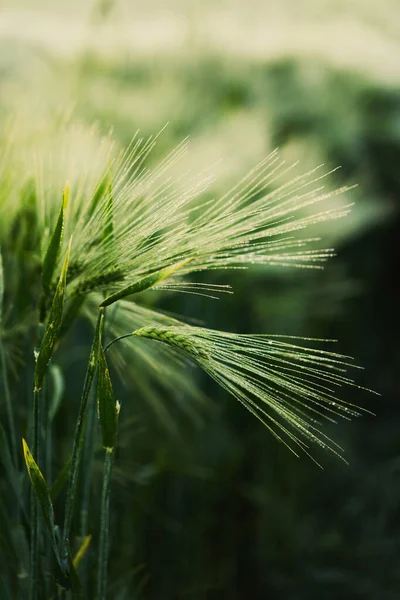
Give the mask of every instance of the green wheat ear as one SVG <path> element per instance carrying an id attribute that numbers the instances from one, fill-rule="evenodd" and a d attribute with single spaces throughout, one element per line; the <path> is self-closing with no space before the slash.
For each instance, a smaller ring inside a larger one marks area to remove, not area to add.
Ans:
<path id="1" fill-rule="evenodd" d="M 335 253 L 331 248 L 317 248 L 317 238 L 304 238 L 298 233 L 319 222 L 341 218 L 349 212 L 350 205 L 337 205 L 333 208 L 326 208 L 326 201 L 343 193 L 347 188 L 330 191 L 324 191 L 324 174 L 316 170 L 290 179 L 291 165 L 287 166 L 276 151 L 272 153 L 226 194 L 210 202 L 203 199 L 208 183 L 201 180 L 182 189 L 174 186 L 170 173 L 175 164 L 186 150 L 186 144 L 181 144 L 162 161 L 158 168 L 146 169 L 145 164 L 155 144 L 155 139 L 145 140 L 135 137 L 126 151 L 104 159 L 103 171 L 91 189 L 84 178 L 71 185 L 68 222 L 64 219 L 65 207 L 59 211 L 46 255 L 43 273 L 43 288 L 48 289 L 57 252 L 60 246 L 65 247 L 61 228 L 65 227 L 65 237 L 74 233 L 74 247 L 71 252 L 68 297 L 108 290 L 105 306 L 134 293 L 157 286 L 173 291 L 202 292 L 195 282 L 180 281 L 183 277 L 196 272 L 230 268 L 241 268 L 257 264 L 318 268 Z M 44 182 L 38 181 L 38 204 L 45 216 L 54 214 L 54 196 L 39 192 Z"/>
<path id="2" fill-rule="evenodd" d="M 335 251 L 321 246 L 309 227 L 346 216 L 352 205 L 333 200 L 350 188 L 324 189 L 327 174 L 317 169 L 296 177 L 275 150 L 224 195 L 210 199 L 204 179 L 184 186 L 174 180 L 175 164 L 187 149 L 183 142 L 153 169 L 148 160 L 157 138 L 135 138 L 125 151 L 113 151 L 112 142 L 82 128 L 65 126 L 20 147 L 14 138 L 0 147 L 0 375 L 7 427 L 0 423 L 0 455 L 15 502 L 0 502 L 1 515 L 10 515 L 10 527 L 2 528 L 0 543 L 2 550 L 14 547 L 14 533 L 4 538 L 18 518 L 24 558 L 29 545 L 29 577 L 12 576 L 10 588 L 19 596 L 35 600 L 40 596 L 55 597 L 57 586 L 69 588 L 59 594 L 77 599 L 94 593 L 93 570 L 87 577 L 85 572 L 97 557 L 97 600 L 106 600 L 108 558 L 110 537 L 110 488 L 118 431 L 120 406 L 114 395 L 108 360 L 125 376 L 131 376 L 140 392 L 164 423 L 181 425 L 168 411 L 167 395 L 189 414 L 194 414 L 202 397 L 191 379 L 187 361 L 197 365 L 241 404 L 296 455 L 304 452 L 312 457 L 313 445 L 327 449 L 342 458 L 342 449 L 324 434 L 322 422 L 359 416 L 363 409 L 340 398 L 341 389 L 357 387 L 346 371 L 353 366 L 351 358 L 316 347 L 322 340 L 261 335 L 238 335 L 190 325 L 132 301 L 131 295 L 154 289 L 205 295 L 230 292 L 230 286 L 187 280 L 201 272 L 246 268 L 256 265 L 321 269 Z M 70 456 L 61 457 L 54 480 L 52 444 L 60 445 L 51 432 L 63 398 L 64 382 L 61 370 L 51 362 L 58 344 L 81 315 L 90 320 L 94 328 Z M 87 564 L 81 565 L 90 541 L 92 490 L 95 456 L 96 397 L 104 460 L 99 531 L 89 549 L 92 554 Z M 34 372 L 28 363 L 25 373 L 34 378 L 32 411 L 10 392 L 24 389 L 9 372 L 15 354 L 23 364 L 23 350 L 18 354 L 20 336 L 24 350 L 36 343 Z M 21 460 L 25 462 L 31 491 L 30 518 L 27 509 L 26 487 L 20 473 Z M 30 449 L 23 438 L 23 456 L 17 443 L 19 425 L 31 431 Z M 62 533 L 55 523 L 54 506 L 60 509 L 65 498 Z M 10 561 L 8 555 L 0 568 L 2 578 Z M 83 146 L 86 160 L 79 160 Z M 115 344 L 126 337 L 128 344 Z M 103 339 L 113 340 L 103 348 Z"/>
<path id="3" fill-rule="evenodd" d="M 324 357 L 311 349 L 300 351 L 298 346 L 279 346 L 278 338 L 244 336 L 240 337 L 199 328 L 187 328 L 180 323 L 126 301 L 129 296 L 145 290 L 158 289 L 205 295 L 229 291 L 228 287 L 186 280 L 198 272 L 258 265 L 292 266 L 300 268 L 320 268 L 334 253 L 333 249 L 316 247 L 319 240 L 302 233 L 316 224 L 344 217 L 352 206 L 338 201 L 331 209 L 326 203 L 349 189 L 324 190 L 325 174 L 318 169 L 292 178 L 292 165 L 286 165 L 276 150 L 257 165 L 227 193 L 210 201 L 203 198 L 209 182 L 192 183 L 184 189 L 174 184 L 171 171 L 186 150 L 186 143 L 179 145 L 155 168 L 148 168 L 147 163 L 157 138 L 142 139 L 136 135 L 126 150 L 113 153 L 110 141 L 100 144 L 95 167 L 77 163 L 71 173 L 61 169 L 63 179 L 57 182 L 45 168 L 54 163 L 44 156 L 38 173 L 27 172 L 27 179 L 35 178 L 35 194 L 32 201 L 38 212 L 38 227 L 49 239 L 42 263 L 42 287 L 48 299 L 53 295 L 54 279 L 60 256 L 66 256 L 69 236 L 74 233 L 74 245 L 70 248 L 69 267 L 57 284 L 35 370 L 35 391 L 41 388 L 56 343 L 82 313 L 95 323 L 98 308 L 114 305 L 108 314 L 110 336 L 125 337 L 125 331 L 133 331 L 132 338 L 148 338 L 160 342 L 174 354 L 174 367 L 156 364 L 162 354 L 130 344 L 128 352 L 140 358 L 144 366 L 153 368 L 157 383 L 176 376 L 179 351 L 194 360 L 275 433 L 302 447 L 303 440 L 324 444 L 316 422 L 319 417 L 333 418 L 337 412 L 347 417 L 353 410 L 335 401 L 335 386 L 351 382 L 340 375 L 344 359 L 328 352 Z M 72 128 L 53 137 L 58 156 L 73 157 L 78 130 Z M 61 207 L 58 200 L 67 174 L 72 184 L 64 188 Z M 181 378 L 183 388 L 190 389 L 189 377 Z M 122 352 L 114 353 L 121 363 Z"/>
<path id="4" fill-rule="evenodd" d="M 321 417 L 333 422 L 339 416 L 345 418 L 360 416 L 362 409 L 335 396 L 337 389 L 345 385 L 357 387 L 353 381 L 344 375 L 347 368 L 353 366 L 350 358 L 336 353 L 294 344 L 276 336 L 232 334 L 180 324 L 167 327 L 146 326 L 115 339 L 108 345 L 107 349 L 119 339 L 136 337 L 149 339 L 181 351 L 194 360 L 218 383 L 228 391 L 270 430 L 273 435 L 283 442 L 297 455 L 296 448 L 309 454 L 308 444 L 312 443 L 328 449 L 342 458 L 342 449 L 324 434 L 320 427 Z M 296 338 L 300 341 L 308 338 Z"/>

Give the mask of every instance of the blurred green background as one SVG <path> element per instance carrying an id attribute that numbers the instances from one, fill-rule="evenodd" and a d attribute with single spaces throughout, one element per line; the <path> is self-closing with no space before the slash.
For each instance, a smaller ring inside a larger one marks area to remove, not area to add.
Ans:
<path id="1" fill-rule="evenodd" d="M 207 169 L 216 177 L 209 194 L 224 191 L 275 147 L 304 171 L 324 162 L 327 170 L 341 166 L 330 178 L 330 186 L 359 184 L 346 196 L 356 204 L 349 219 L 317 228 L 339 253 L 322 271 L 260 268 L 214 276 L 216 282 L 233 284 L 234 295 L 217 301 L 195 296 L 151 296 L 167 310 L 200 320 L 210 327 L 241 332 L 266 332 L 339 339 L 335 350 L 354 356 L 365 369 L 358 376 L 358 383 L 381 392 L 381 399 L 354 390 L 346 397 L 377 414 L 325 430 L 345 448 L 350 466 L 328 456 L 318 456 L 326 468 L 322 471 L 306 458 L 296 459 L 225 393 L 196 371 L 193 380 L 211 398 L 206 407 L 192 415 L 168 405 L 175 426 L 167 427 L 152 408 L 152 401 L 121 385 L 118 391 L 124 408 L 112 496 L 110 598 L 179 599 L 398 600 L 400 593 L 400 454 L 398 387 L 399 350 L 400 112 L 400 14 L 398 1 L 282 0 L 269 1 L 153 0 L 50 1 L 3 0 L 0 7 L 0 121 L 18 113 L 22 131 L 40 122 L 60 121 L 68 111 L 72 120 L 112 132 L 119 143 L 127 144 L 137 129 L 144 135 L 156 133 L 168 122 L 153 157 L 155 162 L 188 135 L 191 141 L 183 167 L 196 174 Z M 75 389 L 69 387 L 53 433 L 61 453 L 67 455 L 76 416 Z M 76 348 L 86 340 L 87 331 L 75 331 Z"/>

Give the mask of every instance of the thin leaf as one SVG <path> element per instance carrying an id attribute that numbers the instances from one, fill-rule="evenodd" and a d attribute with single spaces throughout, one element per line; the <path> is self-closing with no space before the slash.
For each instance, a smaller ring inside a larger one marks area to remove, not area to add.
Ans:
<path id="1" fill-rule="evenodd" d="M 68 202 L 69 192 L 69 186 L 67 185 L 63 192 L 63 196 L 58 218 L 49 243 L 46 252 L 43 262 L 42 277 L 42 284 L 45 295 L 48 295 L 54 273 L 58 260 L 61 247 L 64 228 L 65 214 Z"/>
<path id="2" fill-rule="evenodd" d="M 80 547 L 73 560 L 73 564 L 75 568 L 77 568 L 80 562 L 84 557 L 89 547 L 92 537 L 93 536 L 89 535 L 84 538 L 84 539 Z"/>
<path id="3" fill-rule="evenodd" d="M 110 451 L 114 448 L 116 436 L 119 412 L 120 408 L 119 402 L 115 400 L 108 367 L 103 349 L 100 347 L 99 362 L 98 393 L 98 414 L 102 437 L 102 443 L 105 448 Z"/>
<path id="4" fill-rule="evenodd" d="M 90 393 L 93 381 L 98 365 L 99 349 L 101 346 L 102 335 L 104 322 L 104 309 L 100 309 L 96 326 L 93 342 L 87 367 L 83 391 L 80 404 L 74 439 L 66 500 L 64 521 L 63 540 L 62 546 L 63 558 L 67 558 L 68 545 L 74 508 L 75 498 L 78 480 L 79 468 L 82 452 L 84 428 L 87 412 Z"/>
<path id="5" fill-rule="evenodd" d="M 61 568 L 61 561 L 57 541 L 55 530 L 54 511 L 49 489 L 45 480 L 39 468 L 30 451 L 25 439 L 22 440 L 25 462 L 34 492 L 37 499 L 47 528 L 50 534 L 53 548 L 57 561 Z"/>
<path id="6" fill-rule="evenodd" d="M 78 316 L 83 304 L 85 300 L 85 295 L 78 295 L 70 300 L 67 304 L 63 318 L 62 324 L 60 329 L 59 336 L 60 338 L 64 336 L 69 330 L 72 325 Z"/>
<path id="7" fill-rule="evenodd" d="M 34 383 L 35 391 L 39 391 L 42 387 L 44 378 L 48 364 L 51 358 L 55 344 L 57 340 L 62 321 L 68 264 L 71 242 L 70 242 L 55 293 L 48 320 L 47 326 L 39 352 L 36 361 L 34 379 Z"/>

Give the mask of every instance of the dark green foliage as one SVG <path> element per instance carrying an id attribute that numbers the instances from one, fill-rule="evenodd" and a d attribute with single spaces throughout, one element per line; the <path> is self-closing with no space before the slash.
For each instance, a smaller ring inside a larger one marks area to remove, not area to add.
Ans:
<path id="1" fill-rule="evenodd" d="M 105 131 L 112 125 L 123 144 L 139 126 L 144 134 L 172 121 L 150 162 L 188 134 L 210 136 L 225 119 L 255 112 L 266 145 L 298 146 L 300 157 L 306 159 L 311 148 L 321 162 L 344 167 L 334 176 L 340 181 L 359 184 L 357 209 L 361 215 L 370 197 L 379 218 L 369 220 L 338 246 L 339 255 L 323 272 L 237 271 L 233 279 L 222 272 L 212 280 L 217 283 L 233 283 L 235 295 L 214 303 L 197 296 L 148 294 L 143 301 L 189 318 L 200 316 L 208 326 L 239 331 L 268 331 L 340 339 L 339 350 L 354 355 L 366 369 L 359 382 L 382 392 L 383 401 L 365 401 L 378 416 L 340 428 L 340 439 L 350 463 L 350 467 L 325 459 L 323 472 L 304 459 L 298 461 L 267 436 L 262 428 L 196 370 L 194 379 L 214 401 L 194 422 L 178 411 L 167 395 L 164 402 L 177 433 L 174 438 L 156 418 L 135 376 L 136 364 L 122 367 L 126 388 L 110 368 L 116 395 L 124 404 L 113 473 L 110 529 L 109 598 L 156 600 L 230 600 L 275 598 L 285 600 L 398 600 L 399 592 L 400 525 L 398 515 L 400 492 L 399 478 L 398 333 L 400 329 L 396 281 L 399 259 L 399 208 L 400 102 L 398 89 L 316 61 L 293 58 L 264 63 L 220 58 L 185 57 L 181 64 L 162 58 L 157 63 L 124 59 L 113 62 L 85 54 L 76 60 L 74 75 L 76 115 L 91 124 L 96 118 Z M 36 335 L 25 315 L 37 302 L 41 285 L 37 218 L 28 199 L 35 192 L 27 183 L 23 210 L 16 217 L 8 239 L 0 239 L 5 277 L 4 307 L 0 333 L 15 409 L 18 435 L 28 436 L 32 367 L 28 352 Z M 37 383 L 42 380 L 58 338 L 66 334 L 56 358 L 66 376 L 64 396 L 53 415 L 53 476 L 48 481 L 57 516 L 64 510 L 66 472 L 92 335 L 82 318 L 71 326 L 82 305 L 83 295 L 66 303 L 62 324 L 57 336 L 48 334 Z M 0 598 L 27 598 L 28 524 L 17 512 L 26 513 L 28 483 L 21 455 L 13 466 L 6 408 L 3 398 L 3 378 L 0 374 L 1 407 L 0 552 Z M 93 540 L 76 570 L 88 598 L 93 597 L 96 581 L 103 459 L 100 438 L 96 439 L 87 521 Z M 132 91 L 148 100 L 153 92 L 162 97 L 165 81 L 178 89 L 179 102 L 169 102 L 148 123 L 129 101 L 125 110 L 120 98 Z M 72 559 L 81 545 L 79 509 L 74 513 L 67 557 L 70 574 L 74 575 Z M 102 289 L 121 278 L 121 273 L 104 273 L 95 281 L 83 281 L 79 293 L 95 287 Z M 93 197 L 93 210 L 109 190 L 104 179 Z M 19 326 L 15 346 L 3 332 Z M 81 477 L 75 506 L 82 502 L 85 479 Z M 114 104 L 102 96 L 104 90 L 113 90 Z M 250 141 L 231 147 L 232 156 Z M 71 284 L 79 272 L 79 263 L 69 277 Z M 56 318 L 49 316 L 59 329 L 60 301 Z M 348 400 L 364 401 L 355 391 Z M 63 65 L 56 63 L 57 82 Z M 114 425 L 115 399 L 110 421 Z M 106 326 L 105 344 L 111 340 Z M 382 207 L 390 206 L 389 218 Z"/>

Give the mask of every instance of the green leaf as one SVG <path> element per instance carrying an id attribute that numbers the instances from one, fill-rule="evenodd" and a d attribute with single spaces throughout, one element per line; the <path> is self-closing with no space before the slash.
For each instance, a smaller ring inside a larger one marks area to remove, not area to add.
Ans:
<path id="1" fill-rule="evenodd" d="M 54 273 L 58 260 L 61 247 L 64 228 L 65 214 L 68 202 L 69 192 L 69 186 L 67 185 L 63 192 L 63 196 L 58 218 L 49 243 L 46 252 L 43 262 L 42 275 L 42 284 L 45 295 L 48 295 Z"/>
<path id="2" fill-rule="evenodd" d="M 60 277 L 56 289 L 48 320 L 47 327 L 43 337 L 42 343 L 36 361 L 34 377 L 34 383 L 35 391 L 39 391 L 42 387 L 45 374 L 53 352 L 54 346 L 57 340 L 62 321 L 67 273 L 71 242 L 70 243 L 66 255 Z"/>
<path id="3" fill-rule="evenodd" d="M 80 547 L 73 560 L 73 564 L 75 568 L 77 568 L 80 562 L 84 557 L 87 551 L 91 541 L 93 535 L 89 535 L 84 538 L 82 543 Z"/>
<path id="4" fill-rule="evenodd" d="M 135 293 L 141 292 L 153 286 L 172 274 L 174 273 L 191 260 L 191 258 L 183 260 L 157 272 L 145 277 L 138 281 L 129 285 L 108 297 L 100 304 L 101 308 L 107 306 L 125 297 Z"/>
<path id="5" fill-rule="evenodd" d="M 85 295 L 82 294 L 71 299 L 67 304 L 64 314 L 61 329 L 60 327 L 59 338 L 63 337 L 67 333 L 74 322 L 77 318 L 85 300 Z"/>
<path id="6" fill-rule="evenodd" d="M 104 353 L 103 348 L 100 348 L 99 359 L 98 395 L 98 414 L 102 437 L 102 443 L 105 448 L 110 451 L 114 448 L 115 444 L 120 404 L 115 399 L 107 363 Z"/>
<path id="7" fill-rule="evenodd" d="M 61 561 L 57 541 L 55 530 L 54 511 L 49 489 L 43 476 L 39 468 L 30 451 L 25 439 L 22 439 L 24 458 L 33 489 L 37 499 L 47 528 L 50 534 L 54 552 L 58 563 L 61 568 Z"/>

